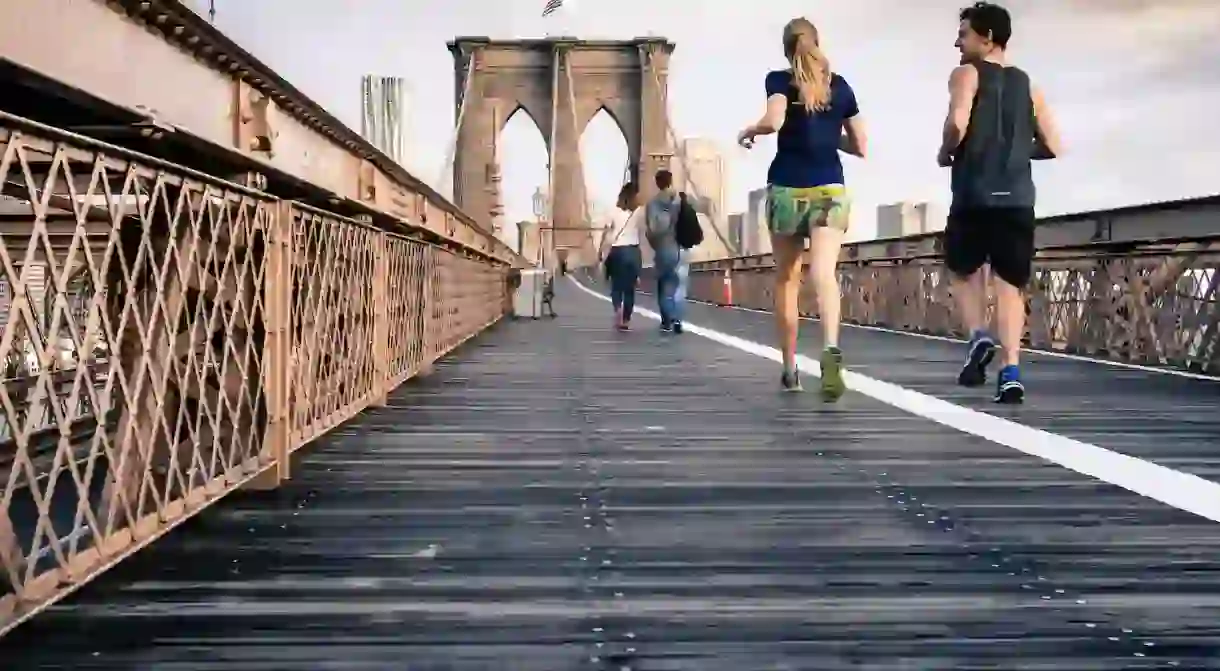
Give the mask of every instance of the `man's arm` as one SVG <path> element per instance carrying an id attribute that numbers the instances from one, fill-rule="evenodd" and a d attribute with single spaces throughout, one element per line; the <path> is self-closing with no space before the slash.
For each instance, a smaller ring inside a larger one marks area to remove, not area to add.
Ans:
<path id="1" fill-rule="evenodd" d="M 1053 114 L 1040 89 L 1032 86 L 1031 93 L 1035 117 L 1035 146 L 1033 160 L 1048 160 L 1057 158 L 1061 155 L 1062 147 L 1056 123 Z"/>
<path id="2" fill-rule="evenodd" d="M 641 231 L 644 239 L 652 249 L 656 250 L 656 237 L 652 232 L 657 228 L 654 224 L 660 223 L 657 220 L 658 214 L 654 205 L 655 197 L 643 206 L 644 211 L 641 223 Z"/>
<path id="3" fill-rule="evenodd" d="M 949 80 L 950 103 L 942 134 L 942 144 L 938 154 L 938 163 L 943 167 L 950 165 L 953 153 L 965 138 L 973 106 L 973 101 L 978 89 L 978 72 L 972 65 L 963 65 L 954 69 Z"/>

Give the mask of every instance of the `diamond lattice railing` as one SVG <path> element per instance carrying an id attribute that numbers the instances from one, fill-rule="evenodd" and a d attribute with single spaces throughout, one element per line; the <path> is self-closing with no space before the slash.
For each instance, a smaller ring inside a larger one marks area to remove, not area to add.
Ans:
<path id="1" fill-rule="evenodd" d="M 1155 366 L 1170 366 L 1211 373 L 1220 371 L 1220 237 L 1180 242 L 1112 245 L 1102 243 L 1039 251 L 1028 297 L 1027 345 L 1037 348 L 1103 357 Z M 895 257 L 842 263 L 839 269 L 843 298 L 843 319 L 851 323 L 941 335 L 960 336 L 960 326 L 953 309 L 950 285 L 939 255 L 917 253 Z M 769 255 L 734 260 L 729 271 L 733 304 L 766 311 L 773 307 L 774 267 Z M 692 268 L 689 297 L 719 304 L 724 296 L 724 261 Z M 803 314 L 816 315 L 816 300 L 808 283 L 801 288 L 800 305 Z"/>
<path id="2" fill-rule="evenodd" d="M 257 478 L 275 483 L 287 475 L 289 453 L 372 404 L 383 402 L 388 391 L 502 316 L 507 309 L 507 266 L 476 253 L 441 247 L 175 166 L 0 114 L 0 355 L 4 378 L 0 393 L 0 474 L 6 475 L 0 500 L 0 633 L 227 492 Z"/>

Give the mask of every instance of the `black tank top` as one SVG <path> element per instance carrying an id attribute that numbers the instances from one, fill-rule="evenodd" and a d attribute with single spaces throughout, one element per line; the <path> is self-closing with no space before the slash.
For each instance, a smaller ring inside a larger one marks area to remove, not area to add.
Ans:
<path id="1" fill-rule="evenodd" d="M 1029 76 L 1021 69 L 990 62 L 979 62 L 974 64 L 978 73 L 979 83 L 965 138 L 956 150 L 951 171 L 953 209 L 980 207 L 1034 207 L 1036 194 L 1032 176 L 1031 160 L 1035 147 L 1035 120 Z"/>

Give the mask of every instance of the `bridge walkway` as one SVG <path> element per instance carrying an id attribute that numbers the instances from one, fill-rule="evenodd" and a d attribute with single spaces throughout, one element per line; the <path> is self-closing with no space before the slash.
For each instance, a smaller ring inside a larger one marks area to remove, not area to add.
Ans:
<path id="1" fill-rule="evenodd" d="M 644 313 L 631 334 L 612 333 L 605 300 L 569 282 L 559 283 L 556 321 L 504 322 L 441 361 L 432 375 L 403 385 L 383 408 L 368 411 L 312 445 L 292 481 L 273 494 L 230 497 L 0 642 L 6 669 L 278 669 L 699 669 L 1067 669 L 1218 668 L 1220 598 L 1220 498 L 1213 464 L 1220 431 L 1215 381 L 1045 355 L 1029 356 L 1030 400 L 1023 408 L 996 408 L 985 391 L 964 392 L 951 385 L 960 344 L 852 327 L 843 334 L 857 390 L 832 406 L 811 395 L 779 395 L 767 315 L 693 304 L 686 336 L 662 338 Z"/>

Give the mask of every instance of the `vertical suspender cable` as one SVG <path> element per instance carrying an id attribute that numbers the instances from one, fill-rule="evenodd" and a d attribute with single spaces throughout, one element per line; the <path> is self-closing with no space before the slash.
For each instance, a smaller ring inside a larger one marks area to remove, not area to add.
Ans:
<path id="1" fill-rule="evenodd" d="M 670 112 L 667 97 L 664 102 L 667 134 L 673 144 L 675 152 L 678 156 L 682 166 L 685 180 L 689 182 L 696 196 L 699 197 L 699 188 L 692 175 L 686 155 L 682 149 L 677 135 L 670 120 Z M 713 230 L 725 248 L 735 255 L 740 254 L 739 250 L 726 239 L 717 222 L 720 215 L 719 207 L 712 201 L 712 211 L 710 217 Z M 661 82 L 654 59 L 650 56 L 648 60 L 648 68 L 653 75 L 658 95 L 662 90 Z"/>
<path id="2" fill-rule="evenodd" d="M 582 193 L 582 222 L 587 228 L 587 234 L 590 244 L 594 244 L 591 217 L 591 209 L 583 164 L 583 157 L 579 152 L 580 128 L 579 130 L 570 58 L 565 60 L 565 72 L 567 84 L 573 135 L 577 143 L 578 183 Z"/>
<path id="3" fill-rule="evenodd" d="M 447 178 L 452 178 L 452 171 L 464 118 L 474 79 L 475 54 L 472 53 L 466 69 L 464 86 L 457 117 L 451 140 L 448 146 L 445 160 L 435 183 L 437 192 L 444 193 L 444 187 L 447 182 Z M 454 197 L 455 191 L 449 193 L 450 197 Z"/>
<path id="4" fill-rule="evenodd" d="M 552 103 L 550 126 L 548 154 L 547 224 L 550 228 L 550 245 L 542 245 L 543 266 L 547 267 L 545 256 L 549 247 L 554 247 L 556 234 L 554 216 L 555 186 L 555 164 L 559 98 L 559 71 L 560 61 L 559 50 L 555 49 L 553 54 L 552 85 L 551 93 Z"/>

